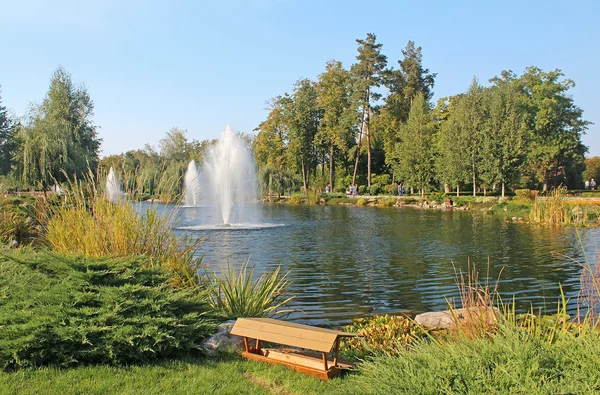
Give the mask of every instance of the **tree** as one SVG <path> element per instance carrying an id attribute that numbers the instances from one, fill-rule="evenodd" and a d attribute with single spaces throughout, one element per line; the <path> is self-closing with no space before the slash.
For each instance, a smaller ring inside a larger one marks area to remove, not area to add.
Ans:
<path id="1" fill-rule="evenodd" d="M 513 81 L 523 92 L 526 96 L 526 120 L 530 138 L 530 151 L 527 158 L 527 165 L 536 182 L 543 185 L 543 190 L 547 191 L 550 184 L 556 186 L 560 183 L 565 183 L 571 187 L 575 187 L 581 183 L 581 173 L 583 169 L 584 154 L 588 149 L 581 143 L 581 137 L 590 123 L 583 119 L 583 111 L 575 105 L 573 99 L 566 93 L 576 85 L 571 79 L 563 79 L 564 75 L 559 69 L 549 72 L 545 72 L 536 67 L 528 67 L 518 81 Z"/>
<path id="2" fill-rule="evenodd" d="M 191 147 L 188 142 L 186 135 L 187 131 L 174 127 L 159 141 L 160 154 L 166 161 L 173 162 L 187 162 L 190 160 L 189 156 Z"/>
<path id="3" fill-rule="evenodd" d="M 507 182 L 517 182 L 523 164 L 527 154 L 527 141 L 523 107 L 522 109 L 520 94 L 512 84 L 497 81 L 495 86 L 488 88 L 485 92 L 489 115 L 485 123 L 485 135 L 483 136 L 482 155 L 485 159 L 484 163 L 487 167 L 481 177 L 490 185 L 501 183 L 501 196 L 505 197 L 505 186 Z"/>
<path id="4" fill-rule="evenodd" d="M 369 187 L 371 183 L 371 134 L 369 124 L 372 113 L 372 108 L 371 103 L 378 100 L 382 95 L 372 90 L 382 85 L 382 74 L 387 64 L 387 57 L 381 53 L 382 43 L 376 43 L 376 35 L 369 32 L 364 40 L 357 39 L 358 47 L 358 54 L 355 58 L 359 61 L 351 67 L 351 72 L 355 80 L 355 86 L 360 115 L 358 145 L 356 153 L 356 160 L 352 184 L 355 184 L 359 158 L 360 154 L 360 148 L 363 132 L 366 131 L 368 160 L 367 171 L 367 182 Z"/>
<path id="5" fill-rule="evenodd" d="M 458 103 L 462 97 L 461 95 L 448 98 L 443 98 L 439 100 L 434 113 L 434 120 L 438 128 L 438 133 L 435 140 L 437 154 L 435 164 L 436 162 L 437 178 L 442 183 L 448 185 L 456 186 L 456 190 L 457 196 L 460 196 L 460 185 L 469 180 L 469 152 L 462 147 L 461 140 L 463 138 L 462 131 L 458 117 L 454 116 Z"/>
<path id="6" fill-rule="evenodd" d="M 323 111 L 323 117 L 316 138 L 318 140 L 322 140 L 329 149 L 329 183 L 332 191 L 335 185 L 334 179 L 335 165 L 334 161 L 336 149 L 343 150 L 347 150 L 347 143 L 353 134 L 353 126 L 355 122 L 355 111 L 353 107 L 350 75 L 348 71 L 344 69 L 341 62 L 333 60 L 329 60 L 326 65 L 326 71 L 319 76 L 318 89 L 318 105 Z"/>
<path id="7" fill-rule="evenodd" d="M 2 106 L 2 99 L 0 94 L 0 176 L 9 174 L 13 164 L 13 157 L 16 146 L 15 135 L 14 137 L 15 126 L 13 121 L 10 117 L 5 106 Z"/>
<path id="8" fill-rule="evenodd" d="M 583 173 L 583 180 L 589 180 L 593 179 L 599 181 L 600 181 L 600 157 L 596 156 L 585 159 L 585 165 L 586 167 Z"/>
<path id="9" fill-rule="evenodd" d="M 396 155 L 399 159 L 398 163 L 395 169 L 398 178 L 403 180 L 407 184 L 419 188 L 423 197 L 425 191 L 433 182 L 435 176 L 434 149 L 433 139 L 434 139 L 435 128 L 428 110 L 424 95 L 420 91 L 415 97 L 412 104 L 407 123 L 400 127 L 400 140 L 396 147 Z"/>
<path id="10" fill-rule="evenodd" d="M 99 150 L 101 142 L 97 135 L 96 126 L 92 123 L 93 111 L 93 103 L 85 87 L 74 85 L 70 74 L 60 67 L 53 74 L 48 92 L 41 104 L 32 106 L 29 112 L 28 121 L 24 127 L 19 128 L 18 135 L 20 145 L 17 152 L 18 165 L 22 178 L 25 183 L 33 184 L 39 181 L 44 189 L 56 181 L 64 181 L 69 177 L 80 176 L 89 170 L 97 167 Z"/>
<path id="11" fill-rule="evenodd" d="M 302 176 L 304 193 L 307 193 L 309 182 L 309 172 L 316 167 L 316 151 L 314 143 L 316 134 L 322 117 L 322 112 L 318 107 L 318 98 L 315 83 L 308 79 L 304 79 L 296 82 L 292 99 L 288 104 L 288 108 L 286 112 L 286 120 L 289 126 L 289 136 L 288 153 L 290 156 L 292 164 L 300 171 Z"/>

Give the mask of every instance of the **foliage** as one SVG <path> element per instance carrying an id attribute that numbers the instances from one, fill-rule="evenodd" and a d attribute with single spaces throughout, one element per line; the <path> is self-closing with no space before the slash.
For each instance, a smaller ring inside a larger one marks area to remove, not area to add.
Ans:
<path id="1" fill-rule="evenodd" d="M 362 359 L 368 356 L 386 353 L 396 354 L 399 350 L 408 348 L 414 343 L 416 339 L 421 339 L 428 336 L 428 332 L 413 320 L 404 316 L 398 315 L 389 315 L 378 315 L 368 318 L 361 318 L 353 320 L 352 324 L 342 328 L 343 331 L 357 334 L 360 337 L 349 338 L 342 343 L 341 352 L 345 357 L 354 359 L 358 358 Z"/>
<path id="2" fill-rule="evenodd" d="M 254 274 L 255 267 L 248 269 L 249 261 L 245 261 L 237 273 L 232 265 L 228 264 L 227 270 L 219 277 L 215 272 L 209 272 L 208 274 L 212 307 L 229 318 L 234 319 L 241 317 L 270 317 L 288 314 L 294 310 L 282 310 L 284 306 L 293 300 L 294 296 L 286 296 L 286 291 L 289 285 L 288 272 L 280 276 L 280 266 L 270 272 L 265 272 L 255 279 Z"/>
<path id="3" fill-rule="evenodd" d="M 34 199 L 10 197 L 6 197 L 0 196 L 0 242 L 4 243 L 15 240 L 21 245 L 26 242 L 30 242 L 37 234 L 36 207 L 38 207 L 38 201 Z"/>
<path id="4" fill-rule="evenodd" d="M 550 193 L 549 197 L 539 197 L 535 199 L 531 212 L 530 217 L 533 222 L 543 224 L 558 224 L 569 225 L 588 226 L 598 221 L 598 208 L 590 207 L 586 205 L 577 205 L 569 202 L 561 188 L 558 188 Z"/>
<path id="5" fill-rule="evenodd" d="M 67 254 L 77 254 L 88 257 L 135 256 L 145 256 L 144 265 L 148 267 L 162 267 L 172 274 L 172 285 L 176 287 L 193 287 L 201 283 L 197 272 L 203 262 L 195 255 L 201 239 L 179 239 L 171 230 L 175 224 L 175 216 L 159 215 L 156 209 L 148 209 L 142 214 L 137 213 L 134 207 L 127 202 L 110 203 L 91 186 L 85 187 L 80 183 L 73 183 L 66 192 L 61 203 L 54 207 L 50 207 L 46 220 L 45 238 L 55 251 Z"/>
<path id="6" fill-rule="evenodd" d="M 584 162 L 585 166 L 585 169 L 583 173 L 583 179 L 588 181 L 592 179 L 596 180 L 600 180 L 600 157 L 595 156 L 591 158 L 586 158 Z"/>
<path id="7" fill-rule="evenodd" d="M 508 325 L 490 339 L 459 339 L 449 342 L 417 342 L 411 350 L 398 350 L 398 356 L 386 355 L 369 360 L 359 366 L 359 374 L 351 378 L 355 387 L 366 393 L 571 393 L 593 393 L 600 390 L 600 362 L 596 356 L 600 349 L 600 339 L 596 333 L 581 337 L 567 336 L 556 343 L 548 343 L 520 328 Z"/>
<path id="8" fill-rule="evenodd" d="M 170 275 L 160 268 L 148 268 L 140 258 L 94 260 L 54 255 L 47 252 L 26 251 L 10 253 L 4 252 L 0 255 L 0 289 L 3 296 L 0 305 L 0 369 L 12 369 L 45 365 L 70 366 L 95 363 L 110 364 L 136 363 L 199 352 L 201 340 L 214 330 L 215 322 L 208 313 L 207 294 L 196 289 L 177 291 L 165 285 Z"/>
<path id="9" fill-rule="evenodd" d="M 41 104 L 32 107 L 26 123 L 18 129 L 18 146 L 16 157 L 18 171 L 25 183 L 35 186 L 39 181 L 44 189 L 57 182 L 64 182 L 70 177 L 84 175 L 88 168 L 96 169 L 101 140 L 97 136 L 97 129 L 92 120 L 94 105 L 85 87 L 75 85 L 69 73 L 60 66 L 53 74 L 48 92 Z"/>
<path id="10" fill-rule="evenodd" d="M 4 176 L 10 173 L 14 162 L 13 158 L 16 147 L 15 132 L 16 128 L 14 122 L 9 115 L 6 107 L 2 105 L 2 99 L 0 94 L 0 176 Z"/>
<path id="11" fill-rule="evenodd" d="M 372 184 L 369 188 L 368 186 L 369 195 L 374 196 L 378 195 L 379 194 L 381 190 L 381 186 L 378 184 Z"/>

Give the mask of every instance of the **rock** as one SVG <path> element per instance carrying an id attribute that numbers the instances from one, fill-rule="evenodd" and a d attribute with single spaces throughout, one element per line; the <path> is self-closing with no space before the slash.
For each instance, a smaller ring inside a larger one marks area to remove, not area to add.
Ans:
<path id="1" fill-rule="evenodd" d="M 453 314 L 449 309 L 444 311 L 423 313 L 416 316 L 415 321 L 420 325 L 426 328 L 439 330 L 444 329 L 452 330 L 456 328 L 456 323 Z M 494 321 L 496 320 L 496 316 L 500 313 L 496 307 L 493 310 L 477 308 L 474 307 L 469 309 L 463 308 L 454 310 L 454 313 L 459 321 L 463 322 L 468 319 L 471 318 L 479 319 L 480 314 L 487 315 L 489 320 Z"/>
<path id="2" fill-rule="evenodd" d="M 231 329 L 235 323 L 235 320 L 230 320 L 225 322 L 224 322 L 217 327 L 217 332 L 212 336 L 204 340 L 201 344 L 204 354 L 211 357 L 217 356 L 219 353 L 230 352 L 241 352 L 244 348 L 243 338 L 230 334 Z"/>
<path id="3" fill-rule="evenodd" d="M 9 246 L 12 248 L 18 248 L 19 246 L 19 242 L 16 240 L 12 240 L 9 242 Z"/>

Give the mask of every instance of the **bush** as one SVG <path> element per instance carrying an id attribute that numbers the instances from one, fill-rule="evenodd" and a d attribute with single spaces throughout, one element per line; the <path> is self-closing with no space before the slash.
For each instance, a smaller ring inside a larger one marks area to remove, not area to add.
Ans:
<path id="1" fill-rule="evenodd" d="M 295 193 L 291 195 L 289 201 L 290 204 L 303 204 L 305 200 L 305 196 L 303 194 Z"/>
<path id="2" fill-rule="evenodd" d="M 357 205 L 359 206 L 363 206 L 368 204 L 368 200 L 364 198 L 358 198 L 356 202 Z"/>
<path id="3" fill-rule="evenodd" d="M 0 242 L 5 243 L 13 240 L 21 244 L 29 241 L 37 235 L 36 206 L 38 202 L 34 199 L 24 199 L 13 197 L 4 198 L 0 196 Z"/>
<path id="4" fill-rule="evenodd" d="M 375 196 L 378 195 L 381 189 L 381 186 L 378 184 L 372 184 L 369 188 L 369 193 L 371 196 Z"/>
<path id="5" fill-rule="evenodd" d="M 392 316 L 387 314 L 382 316 L 376 315 L 370 318 L 360 318 L 353 321 L 352 325 L 341 328 L 345 331 L 357 334 L 360 337 L 350 338 L 344 342 L 341 351 L 345 357 L 353 359 L 356 358 L 364 358 L 367 356 L 385 352 L 396 354 L 399 350 L 404 349 L 413 344 L 416 339 L 427 336 L 427 331 L 411 319 L 403 316 Z"/>
<path id="6" fill-rule="evenodd" d="M 145 268 L 141 259 L 105 259 L 99 260 L 77 259 L 26 250 L 0 255 L 0 287 L 2 294 L 0 301 L 0 369 L 6 370 L 44 365 L 72 366 L 82 364 L 115 364 L 134 363 L 198 353 L 202 339 L 214 332 L 215 316 L 209 314 L 208 295 L 198 289 L 176 290 L 166 286 L 170 274 L 161 268 Z"/>
<path id="7" fill-rule="evenodd" d="M 284 296 L 289 284 L 287 273 L 280 277 L 280 266 L 275 271 L 262 273 L 255 281 L 254 275 L 254 266 L 248 271 L 248 260 L 242 266 L 237 274 L 230 264 L 221 279 L 213 273 L 209 273 L 211 301 L 211 306 L 231 319 L 242 317 L 270 317 L 288 314 L 293 310 L 281 310 L 284 306 L 295 298 Z"/>
<path id="8" fill-rule="evenodd" d="M 443 203 L 446 197 L 446 193 L 434 192 L 432 193 L 431 193 L 429 197 L 431 201 L 434 201 L 439 203 Z"/>

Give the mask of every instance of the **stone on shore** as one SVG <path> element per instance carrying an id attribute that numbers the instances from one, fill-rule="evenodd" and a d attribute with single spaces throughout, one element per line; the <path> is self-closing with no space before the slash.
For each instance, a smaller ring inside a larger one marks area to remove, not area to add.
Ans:
<path id="1" fill-rule="evenodd" d="M 204 354 L 210 357 L 216 357 L 219 353 L 234 352 L 241 352 L 244 348 L 243 340 L 241 337 L 229 334 L 236 321 L 234 320 L 230 320 L 225 322 L 224 322 L 217 327 L 217 332 L 210 337 L 204 340 L 201 344 Z"/>
<path id="2" fill-rule="evenodd" d="M 444 311 L 423 313 L 416 316 L 415 321 L 420 325 L 428 329 L 442 330 L 443 329 L 452 330 L 456 329 L 456 323 L 455 318 L 451 310 L 446 310 Z M 460 309 L 455 309 L 454 313 L 460 322 L 464 322 L 469 319 L 474 319 L 479 320 L 479 317 L 484 317 L 494 323 L 499 312 L 497 308 L 492 309 L 474 308 L 466 309 L 465 307 Z"/>

